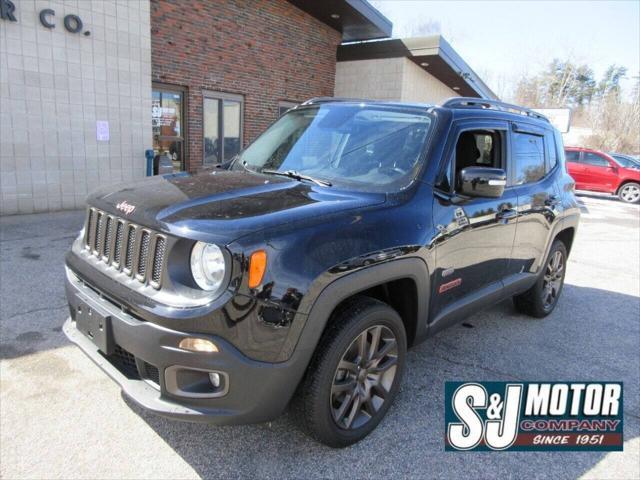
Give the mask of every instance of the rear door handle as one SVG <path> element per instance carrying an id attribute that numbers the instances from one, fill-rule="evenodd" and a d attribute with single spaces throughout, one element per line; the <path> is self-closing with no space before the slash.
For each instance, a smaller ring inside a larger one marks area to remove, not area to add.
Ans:
<path id="1" fill-rule="evenodd" d="M 549 195 L 547 199 L 545 201 L 545 205 L 548 206 L 552 207 L 556 206 L 560 204 L 560 200 L 558 196 L 556 195 Z"/>

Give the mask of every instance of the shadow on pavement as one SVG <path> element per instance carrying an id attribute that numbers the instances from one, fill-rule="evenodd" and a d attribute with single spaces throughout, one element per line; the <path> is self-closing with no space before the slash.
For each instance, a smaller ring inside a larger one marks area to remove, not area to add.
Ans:
<path id="1" fill-rule="evenodd" d="M 564 453 L 445 453 L 443 444 L 444 428 L 443 406 L 444 382 L 455 380 L 601 380 L 624 381 L 625 440 L 640 435 L 638 381 L 640 367 L 637 352 L 640 335 L 638 320 L 640 300 L 634 296 L 567 284 L 556 311 L 545 319 L 532 319 L 516 313 L 509 301 L 467 319 L 464 325 L 455 326 L 411 350 L 401 393 L 384 421 L 367 439 L 347 449 L 334 450 L 316 443 L 300 432 L 289 412 L 269 424 L 228 427 L 185 423 L 164 419 L 142 410 L 131 401 L 125 400 L 171 447 L 203 477 L 222 476 L 257 477 L 351 477 L 399 475 L 410 476 L 451 477 L 467 475 L 471 472 L 485 472 L 477 476 L 496 476 L 501 472 L 508 476 L 576 478 L 588 471 L 605 456 L 606 452 Z"/>

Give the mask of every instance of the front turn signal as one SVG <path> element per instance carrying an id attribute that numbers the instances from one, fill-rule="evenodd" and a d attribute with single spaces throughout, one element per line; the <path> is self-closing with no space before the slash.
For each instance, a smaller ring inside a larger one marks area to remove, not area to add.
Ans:
<path id="1" fill-rule="evenodd" d="M 259 286 L 262 281 L 264 274 L 266 270 L 267 260 L 267 253 L 263 250 L 259 250 L 252 253 L 250 257 L 249 268 L 249 279 L 248 284 L 249 288 L 255 288 Z"/>

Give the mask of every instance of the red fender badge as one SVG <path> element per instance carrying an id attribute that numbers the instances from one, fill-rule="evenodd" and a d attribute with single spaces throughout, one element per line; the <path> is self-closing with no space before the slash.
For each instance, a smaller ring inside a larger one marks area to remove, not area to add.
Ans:
<path id="1" fill-rule="evenodd" d="M 462 281 L 461 277 L 443 284 L 439 287 L 438 293 L 441 294 L 449 290 L 457 287 L 461 285 Z"/>

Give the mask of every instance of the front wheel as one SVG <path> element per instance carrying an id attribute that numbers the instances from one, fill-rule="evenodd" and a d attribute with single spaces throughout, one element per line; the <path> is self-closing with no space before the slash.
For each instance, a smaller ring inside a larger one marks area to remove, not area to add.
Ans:
<path id="1" fill-rule="evenodd" d="M 294 407 L 302 427 L 314 438 L 330 447 L 344 447 L 359 441 L 368 435 L 383 418 L 398 392 L 404 368 L 407 344 L 404 326 L 397 312 L 386 304 L 368 297 L 360 297 L 353 300 L 333 318 L 331 327 L 324 333 L 294 402 Z"/>
<path id="2" fill-rule="evenodd" d="M 626 203 L 632 203 L 630 204 L 640 203 L 640 184 L 633 182 L 628 182 L 621 186 L 618 191 L 618 195 L 619 199 Z"/>
<path id="3" fill-rule="evenodd" d="M 532 288 L 522 294 L 518 295 L 513 298 L 516 309 L 521 312 L 531 316 L 541 318 L 550 314 L 554 309 L 557 303 L 563 288 L 567 258 L 567 251 L 563 242 L 557 239 L 552 246 L 545 264 L 544 270 Z"/>

